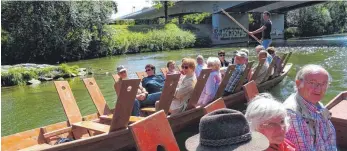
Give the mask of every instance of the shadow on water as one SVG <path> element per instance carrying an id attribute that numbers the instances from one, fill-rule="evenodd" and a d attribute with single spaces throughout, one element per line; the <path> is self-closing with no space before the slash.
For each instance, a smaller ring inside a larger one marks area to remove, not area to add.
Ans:
<path id="1" fill-rule="evenodd" d="M 2 93 L 1 98 L 1 112 L 2 116 L 1 123 L 1 135 L 4 136 L 31 129 L 59 122 L 66 120 L 58 95 L 54 87 L 53 82 L 44 82 L 36 87 L 28 86 L 17 86 L 1 88 Z M 285 79 L 281 83 L 269 91 L 278 99 L 282 101 L 286 99 L 293 91 L 295 75 L 298 69 L 307 64 L 312 63 L 321 65 L 327 69 L 333 79 L 327 92 L 323 100 L 325 104 L 340 92 L 347 90 L 347 63 L 345 63 L 347 58 L 347 48 L 344 44 L 347 40 L 343 42 L 339 40 L 339 42 L 327 40 L 322 46 L 315 43 L 322 43 L 312 40 L 314 45 L 306 46 L 294 46 L 278 45 L 274 43 L 280 55 L 287 52 L 294 52 L 288 62 L 293 63 L 293 67 Z M 222 46 L 222 47 L 187 49 L 181 50 L 150 53 L 144 53 L 100 58 L 67 63 L 70 65 L 78 65 L 85 68 L 91 68 L 95 69 L 95 74 L 90 77 L 94 77 L 109 106 L 113 108 L 117 97 L 114 91 L 113 86 L 114 82 L 111 75 L 115 73 L 115 70 L 118 65 L 125 65 L 128 69 L 128 73 L 131 78 L 136 78 L 135 72 L 140 71 L 144 71 L 145 64 L 154 64 L 157 68 L 158 75 L 160 67 L 165 67 L 168 60 L 174 60 L 178 66 L 183 57 L 195 57 L 199 54 L 203 55 L 206 59 L 210 56 L 216 56 L 218 51 L 222 49 L 226 51 L 226 58 L 231 59 L 234 50 L 235 51 L 241 48 L 237 47 Z M 97 112 L 91 100 L 81 78 L 68 79 L 68 80 L 82 115 L 86 115 Z M 198 129 L 198 125 L 192 125 L 181 132 L 175 136 L 182 150 L 184 147 L 184 142 L 187 137 L 197 133 Z M 248 47 L 250 54 L 249 60 L 255 60 L 255 54 L 254 47 Z M 345 46 L 336 47 L 335 42 Z M 300 40 L 298 45 L 302 42 Z"/>

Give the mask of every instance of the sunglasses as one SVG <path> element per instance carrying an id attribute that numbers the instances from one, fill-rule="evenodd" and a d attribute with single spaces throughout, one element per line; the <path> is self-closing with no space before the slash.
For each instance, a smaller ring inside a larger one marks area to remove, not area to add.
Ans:
<path id="1" fill-rule="evenodd" d="M 126 73 L 126 71 L 122 71 L 120 72 L 121 74 Z"/>
<path id="2" fill-rule="evenodd" d="M 184 69 L 188 69 L 190 67 L 186 66 L 183 66 L 182 64 L 181 68 Z"/>
<path id="3" fill-rule="evenodd" d="M 151 69 L 147 69 L 144 71 L 148 72 L 152 70 Z"/>
<path id="4" fill-rule="evenodd" d="M 221 54 L 219 55 L 220 57 L 225 56 L 225 54 Z"/>

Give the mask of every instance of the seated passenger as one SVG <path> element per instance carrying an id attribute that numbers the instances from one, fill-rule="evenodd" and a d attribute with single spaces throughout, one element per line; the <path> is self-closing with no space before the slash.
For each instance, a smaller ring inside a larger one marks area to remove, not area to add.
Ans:
<path id="1" fill-rule="evenodd" d="M 221 65 L 221 67 L 228 67 L 229 66 L 229 62 L 225 59 L 225 52 L 226 51 L 222 50 L 218 52 L 218 57 L 220 61 Z"/>
<path id="2" fill-rule="evenodd" d="M 196 77 L 199 77 L 200 73 L 202 70 L 202 69 L 207 67 L 206 62 L 205 64 L 204 59 L 202 55 L 198 55 L 196 59 L 197 61 L 197 66 L 195 70 Z"/>
<path id="3" fill-rule="evenodd" d="M 285 139 L 285 135 L 289 125 L 289 118 L 287 114 L 286 110 L 282 103 L 277 101 L 268 93 L 262 93 L 255 97 L 250 103 L 247 108 L 245 115 L 246 118 L 250 124 L 251 131 L 256 131 L 261 133 L 266 136 L 270 143 L 270 147 L 264 151 L 295 151 L 295 146 L 289 140 Z"/>
<path id="4" fill-rule="evenodd" d="M 169 112 L 172 114 L 180 113 L 181 112 L 185 111 L 186 108 L 188 104 L 188 101 L 190 98 L 194 89 L 195 85 L 197 81 L 194 71 L 195 71 L 195 68 L 196 64 L 194 59 L 190 58 L 185 58 L 183 61 L 181 68 L 184 75 L 180 80 L 183 80 L 179 82 L 172 102 L 170 108 Z"/>
<path id="5" fill-rule="evenodd" d="M 159 100 L 162 92 L 158 92 L 150 94 L 149 95 L 145 88 L 142 87 L 140 83 L 136 96 L 132 112 L 132 116 L 140 116 L 140 108 L 143 107 L 150 106 L 154 106 L 156 101 Z M 121 65 L 122 66 L 117 67 L 117 73 L 120 78 L 119 79 L 115 84 L 114 87 L 116 91 L 117 96 L 119 96 L 121 83 L 122 80 L 128 79 L 127 71 L 125 67 Z"/>
<path id="6" fill-rule="evenodd" d="M 267 47 L 267 52 L 273 57 L 271 58 L 275 58 L 277 59 L 275 64 L 274 65 L 274 75 L 277 76 L 282 73 L 279 73 L 282 71 L 283 67 L 281 63 L 281 59 L 280 57 L 276 55 L 276 51 L 274 47 L 269 47 L 268 49 Z"/>
<path id="7" fill-rule="evenodd" d="M 175 66 L 175 61 L 171 60 L 169 62 L 168 60 L 167 66 L 168 70 L 167 74 L 176 74 L 180 72 L 176 71 Z"/>
<path id="8" fill-rule="evenodd" d="M 267 61 L 265 61 L 263 65 L 260 69 L 257 75 L 256 74 L 256 78 L 255 80 L 256 84 L 260 84 L 262 81 L 266 81 L 265 76 L 266 76 L 268 71 L 269 65 Z M 263 50 L 258 53 L 258 57 L 259 63 L 262 59 L 267 58 L 268 53 L 264 50 Z M 249 80 L 252 77 L 255 71 L 257 66 L 254 67 L 256 68 L 253 68 L 250 76 L 249 75 Z"/>
<path id="9" fill-rule="evenodd" d="M 331 79 L 329 73 L 322 66 L 310 64 L 303 67 L 297 73 L 295 80 L 296 92 L 291 95 L 285 100 L 284 105 L 290 118 L 290 125 L 287 133 L 286 134 L 286 138 L 295 144 L 295 145 L 298 150 L 309 151 L 337 151 L 336 140 L 336 134 L 334 126 L 331 121 L 331 114 L 327 108 L 323 105 L 321 101 L 324 97 Z"/>
<path id="10" fill-rule="evenodd" d="M 243 74 L 246 67 L 246 65 L 245 64 L 248 57 L 246 53 L 244 52 L 239 52 L 241 51 L 237 52 L 234 60 L 236 65 L 235 69 L 232 74 L 229 80 L 227 86 L 226 84 L 225 90 L 223 95 L 225 96 L 231 94 L 233 92 L 237 85 L 240 79 Z"/>
<path id="11" fill-rule="evenodd" d="M 148 64 L 145 66 L 145 70 L 148 76 L 142 79 L 142 86 L 147 90 L 149 94 L 159 92 L 161 92 L 164 85 L 165 79 L 162 75 L 155 75 L 155 66 L 152 65 L 152 64 Z"/>
<path id="12" fill-rule="evenodd" d="M 264 46 L 260 45 L 258 45 L 258 47 L 257 45 L 255 49 L 256 51 L 257 56 L 261 50 L 265 50 Z M 267 64 L 271 64 L 272 58 L 272 56 L 268 55 L 266 61 L 269 63 Z"/>
<path id="13" fill-rule="evenodd" d="M 200 96 L 198 103 L 198 105 L 204 106 L 211 102 L 215 96 L 216 93 L 221 82 L 221 74 L 219 70 L 220 70 L 220 63 L 218 58 L 216 57 L 209 57 L 207 60 L 207 68 L 212 69 L 212 71 L 209 76 L 207 80 L 206 84 Z"/>
<path id="14" fill-rule="evenodd" d="M 245 52 L 247 55 L 248 57 L 249 53 L 249 50 L 245 48 L 240 49 L 241 52 Z M 247 57 L 246 64 L 248 64 L 248 59 Z"/>

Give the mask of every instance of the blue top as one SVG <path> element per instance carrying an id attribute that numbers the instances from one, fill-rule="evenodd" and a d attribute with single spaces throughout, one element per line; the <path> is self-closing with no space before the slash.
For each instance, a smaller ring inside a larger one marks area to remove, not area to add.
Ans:
<path id="1" fill-rule="evenodd" d="M 153 76 L 149 76 L 142 79 L 142 86 L 146 89 L 149 94 L 159 92 L 161 92 L 164 86 L 165 78 L 161 75 L 151 75 Z"/>

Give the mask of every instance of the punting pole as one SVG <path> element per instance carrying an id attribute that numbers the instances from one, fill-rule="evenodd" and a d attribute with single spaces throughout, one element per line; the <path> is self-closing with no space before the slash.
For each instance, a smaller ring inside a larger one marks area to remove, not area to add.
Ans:
<path id="1" fill-rule="evenodd" d="M 239 26 L 247 33 L 249 33 L 249 31 L 244 27 L 235 19 L 226 12 L 225 13 L 224 9 L 220 8 L 223 13 L 231 19 Z M 260 40 L 252 34 L 248 34 L 250 35 L 260 44 L 262 44 Z"/>

